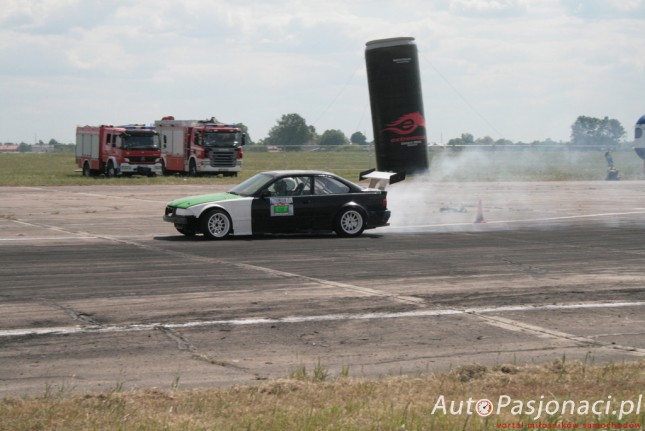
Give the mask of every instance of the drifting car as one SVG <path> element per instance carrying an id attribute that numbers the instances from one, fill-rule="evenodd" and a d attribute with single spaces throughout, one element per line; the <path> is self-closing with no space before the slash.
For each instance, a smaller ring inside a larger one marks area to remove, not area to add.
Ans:
<path id="1" fill-rule="evenodd" d="M 202 233 L 207 239 L 222 239 L 226 237 L 270 233 L 289 233 L 323 231 L 335 231 L 339 236 L 354 237 L 361 235 L 364 230 L 388 225 L 390 213 L 387 207 L 387 193 L 384 188 L 362 187 L 329 172 L 304 170 L 262 172 L 244 181 L 227 192 L 181 198 L 167 204 L 163 220 L 174 224 L 177 231 L 187 236 Z"/>

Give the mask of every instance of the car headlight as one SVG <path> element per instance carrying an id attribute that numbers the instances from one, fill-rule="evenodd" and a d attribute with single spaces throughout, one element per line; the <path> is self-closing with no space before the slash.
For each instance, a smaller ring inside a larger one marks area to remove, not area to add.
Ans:
<path id="1" fill-rule="evenodd" d="M 190 210 L 180 208 L 177 208 L 175 212 L 176 215 L 179 216 L 188 216 L 193 214 L 189 211 Z"/>

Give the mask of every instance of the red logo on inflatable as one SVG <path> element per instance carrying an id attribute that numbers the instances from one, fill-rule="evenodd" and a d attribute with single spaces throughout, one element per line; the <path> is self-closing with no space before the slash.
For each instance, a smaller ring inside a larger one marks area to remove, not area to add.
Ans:
<path id="1" fill-rule="evenodd" d="M 420 112 L 416 112 L 404 115 L 394 122 L 386 125 L 389 126 L 382 130 L 385 131 L 390 131 L 400 135 L 407 135 L 413 133 L 417 128 L 422 126 L 425 127 L 425 121 L 423 117 Z"/>

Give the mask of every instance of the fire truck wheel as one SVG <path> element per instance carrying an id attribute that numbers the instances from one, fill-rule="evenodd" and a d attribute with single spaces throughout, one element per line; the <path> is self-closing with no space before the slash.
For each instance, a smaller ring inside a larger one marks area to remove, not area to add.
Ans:
<path id="1" fill-rule="evenodd" d="M 214 209 L 201 216 L 201 229 L 207 239 L 223 239 L 231 233 L 232 229 L 232 223 L 227 213 L 219 209 Z"/>
<path id="2" fill-rule="evenodd" d="M 194 177 L 196 177 L 198 174 L 195 160 L 193 159 L 192 158 L 189 164 L 189 176 Z"/>
<path id="3" fill-rule="evenodd" d="M 107 170 L 106 172 L 108 177 L 113 178 L 117 176 L 117 170 L 114 166 L 113 162 L 111 160 L 108 164 Z"/>
<path id="4" fill-rule="evenodd" d="M 92 172 L 90 167 L 89 162 L 85 162 L 83 166 L 83 176 L 89 177 L 92 176 Z"/>

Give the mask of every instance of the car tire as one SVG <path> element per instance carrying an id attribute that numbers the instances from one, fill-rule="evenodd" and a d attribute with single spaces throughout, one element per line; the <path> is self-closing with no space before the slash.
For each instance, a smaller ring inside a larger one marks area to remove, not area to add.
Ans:
<path id="1" fill-rule="evenodd" d="M 355 208 L 346 208 L 341 210 L 337 217 L 334 230 L 339 236 L 348 237 L 355 237 L 361 235 L 365 228 L 365 218 L 362 212 Z"/>
<path id="2" fill-rule="evenodd" d="M 201 218 L 201 229 L 205 237 L 209 239 L 219 240 L 224 238 L 232 232 L 232 223 L 228 214 L 224 211 L 219 209 L 215 209 L 204 214 Z"/>
<path id="3" fill-rule="evenodd" d="M 178 232 L 188 237 L 192 237 L 196 235 L 195 231 L 184 226 L 175 224 L 175 227 Z"/>

